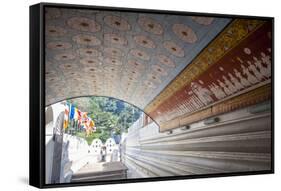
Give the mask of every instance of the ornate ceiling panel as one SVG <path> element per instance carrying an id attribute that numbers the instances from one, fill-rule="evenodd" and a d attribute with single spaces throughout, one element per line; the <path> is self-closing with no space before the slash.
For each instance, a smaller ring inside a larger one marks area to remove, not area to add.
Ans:
<path id="1" fill-rule="evenodd" d="M 202 17 L 185 16 L 181 15 L 151 14 L 146 14 L 127 12 L 105 11 L 47 8 L 45 16 L 46 51 L 46 105 L 51 104 L 69 98 L 80 96 L 97 95 L 114 97 L 131 103 L 143 109 L 199 54 L 201 50 L 207 46 L 224 28 L 231 20 L 222 18 Z M 152 112 L 153 108 L 148 111 Z"/>

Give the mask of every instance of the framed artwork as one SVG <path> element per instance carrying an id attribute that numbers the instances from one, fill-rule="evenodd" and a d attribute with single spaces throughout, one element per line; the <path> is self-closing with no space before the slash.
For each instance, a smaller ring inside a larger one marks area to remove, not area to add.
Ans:
<path id="1" fill-rule="evenodd" d="M 212 177 L 274 173 L 274 45 L 274 18 L 266 17 L 137 9 L 77 5 L 40 3 L 30 7 L 30 185 L 41 188 L 167 180 Z"/>

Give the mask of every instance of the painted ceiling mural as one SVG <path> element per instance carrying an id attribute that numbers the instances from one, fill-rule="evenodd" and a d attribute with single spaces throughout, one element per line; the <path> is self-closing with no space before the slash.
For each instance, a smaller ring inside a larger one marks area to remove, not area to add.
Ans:
<path id="1" fill-rule="evenodd" d="M 112 97 L 126 101 L 141 108 L 160 125 L 160 130 L 165 130 L 198 120 L 202 117 L 208 117 L 219 112 L 242 106 L 254 101 L 248 101 L 252 97 L 259 101 L 269 99 L 271 76 L 271 22 L 256 20 L 218 18 L 160 14 L 150 14 L 126 12 L 47 8 L 45 13 L 46 55 L 46 105 L 73 97 L 95 95 Z"/>
<path id="2" fill-rule="evenodd" d="M 230 19 L 206 17 L 182 16 L 176 15 L 154 14 L 146 14 L 127 12 L 105 11 L 47 8 L 45 13 L 46 23 L 46 104 L 48 105 L 67 98 L 79 96 L 96 95 L 109 96 L 124 100 L 137 106 L 142 109 L 172 81 L 197 55 L 230 21 Z"/>

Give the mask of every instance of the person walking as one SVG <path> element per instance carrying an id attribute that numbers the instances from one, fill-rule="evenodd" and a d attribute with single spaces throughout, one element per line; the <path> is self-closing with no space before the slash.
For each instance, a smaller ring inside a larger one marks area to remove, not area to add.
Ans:
<path id="1" fill-rule="evenodd" d="M 101 162 L 105 162 L 106 160 L 106 153 L 107 155 L 106 151 L 106 147 L 104 145 L 101 149 Z"/>

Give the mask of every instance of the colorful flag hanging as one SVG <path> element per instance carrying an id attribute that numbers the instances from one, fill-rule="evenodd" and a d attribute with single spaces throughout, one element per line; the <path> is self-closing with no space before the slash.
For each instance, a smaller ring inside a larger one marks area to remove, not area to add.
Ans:
<path id="1" fill-rule="evenodd" d="M 91 128 L 95 127 L 94 126 L 94 124 L 93 120 L 90 119 L 89 126 Z"/>
<path id="2" fill-rule="evenodd" d="M 86 122 L 87 124 L 88 115 L 87 117 L 87 112 L 81 112 L 81 123 L 84 127 L 85 125 Z"/>
<path id="3" fill-rule="evenodd" d="M 74 113 L 74 118 L 73 116 L 74 120 L 78 120 L 78 110 L 75 106 Z"/>
<path id="4" fill-rule="evenodd" d="M 83 113 L 79 110 L 77 110 L 78 120 L 80 124 L 81 122 L 81 118 L 82 120 L 81 113 Z"/>
<path id="5" fill-rule="evenodd" d="M 64 123 L 63 126 L 65 130 L 68 126 L 69 111 L 69 109 L 68 104 L 67 106 L 66 104 L 64 115 Z"/>
<path id="6" fill-rule="evenodd" d="M 74 119 L 75 112 L 75 108 L 71 103 L 70 105 L 70 120 Z"/>
<path id="7" fill-rule="evenodd" d="M 64 128 L 66 129 L 68 126 L 69 120 L 73 120 L 73 118 L 76 123 L 77 121 L 77 126 L 80 128 L 85 130 L 86 131 L 86 135 L 89 136 L 92 132 L 96 130 L 95 124 L 93 120 L 87 115 L 87 112 L 83 112 L 81 111 L 77 108 L 72 105 L 73 104 L 68 103 L 66 104 L 65 113 Z"/>

